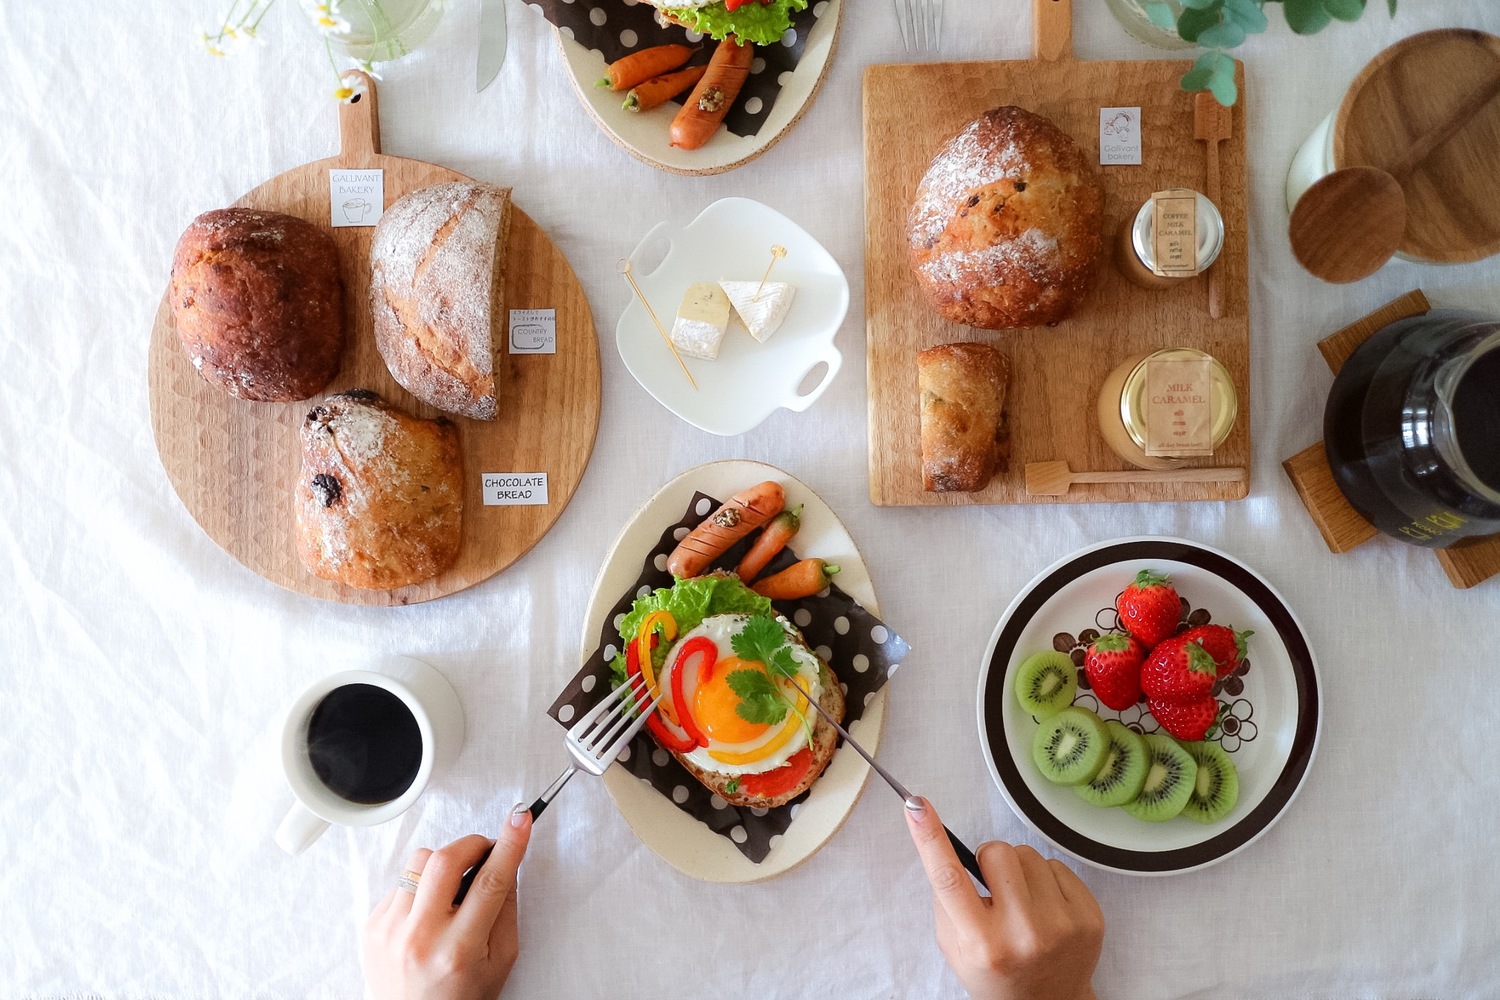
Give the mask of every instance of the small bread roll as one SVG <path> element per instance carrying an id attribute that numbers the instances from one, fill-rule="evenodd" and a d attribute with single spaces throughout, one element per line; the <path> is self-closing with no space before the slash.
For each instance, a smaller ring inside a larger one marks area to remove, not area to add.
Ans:
<path id="1" fill-rule="evenodd" d="M 208 211 L 194 220 L 180 238 L 175 251 L 170 284 L 170 301 L 177 332 L 195 369 L 205 380 L 235 397 L 256 401 L 283 402 L 307 399 L 324 388 L 339 371 L 344 345 L 343 294 L 335 245 L 327 233 L 298 217 L 243 208 Z"/>
<path id="2" fill-rule="evenodd" d="M 422 188 L 399 199 L 383 213 L 372 241 L 370 296 L 377 347 L 395 380 L 422 401 L 447 412 L 476 419 L 494 420 L 498 411 L 495 356 L 504 345 L 508 317 L 504 301 L 504 249 L 510 222 L 510 190 L 476 182 L 450 182 Z"/>
<path id="3" fill-rule="evenodd" d="M 388 404 L 368 390 L 356 389 L 329 397 L 308 413 L 302 428 L 302 466 L 295 493 L 299 557 L 316 576 L 362 589 L 395 589 L 431 580 L 453 565 L 460 549 L 463 505 L 462 458 L 456 426 L 446 419 L 422 420 Z"/>
<path id="4" fill-rule="evenodd" d="M 922 465 L 924 490 L 936 492 L 973 492 L 985 488 L 1002 458 L 999 441 L 1002 414 L 1008 383 L 1010 366 L 1007 357 L 988 345 L 977 343 L 953 343 L 927 349 L 918 355 Z"/>

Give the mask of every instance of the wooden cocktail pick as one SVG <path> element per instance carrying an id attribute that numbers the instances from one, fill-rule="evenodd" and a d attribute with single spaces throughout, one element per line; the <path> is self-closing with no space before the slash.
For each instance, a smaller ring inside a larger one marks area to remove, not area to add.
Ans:
<path id="1" fill-rule="evenodd" d="M 1241 467 L 1219 468 L 1194 468 L 1163 470 L 1143 470 L 1088 472 L 1073 472 L 1065 461 L 1046 461 L 1026 464 L 1025 469 L 1025 486 L 1028 494 L 1038 496 L 1064 496 L 1074 483 L 1123 483 L 1242 482 L 1245 478 L 1245 469 Z"/>
<path id="2" fill-rule="evenodd" d="M 695 391 L 699 388 L 677 350 L 669 335 L 660 322 L 646 297 L 633 276 L 631 261 L 627 258 L 621 258 L 617 263 L 617 269 L 626 279 L 645 308 L 650 318 Z"/>
<path id="3" fill-rule="evenodd" d="M 772 258 L 759 284 L 755 293 L 752 297 L 752 301 L 757 301 L 765 283 L 768 279 L 772 269 L 777 261 L 786 256 L 787 252 L 786 247 L 779 245 L 773 245 L 770 250 Z"/>
<path id="4" fill-rule="evenodd" d="M 1218 144 L 1232 137 L 1232 109 L 1222 106 L 1210 92 L 1200 92 L 1195 95 L 1194 112 L 1194 138 L 1206 145 L 1207 174 L 1205 195 L 1218 207 L 1221 203 L 1221 189 Z M 1222 318 L 1224 313 L 1222 267 L 1217 261 L 1209 269 L 1207 277 L 1209 314 L 1213 319 Z"/>

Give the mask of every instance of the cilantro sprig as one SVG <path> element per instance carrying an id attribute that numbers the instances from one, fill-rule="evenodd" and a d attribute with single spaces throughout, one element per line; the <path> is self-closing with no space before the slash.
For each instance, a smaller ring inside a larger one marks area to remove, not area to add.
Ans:
<path id="1" fill-rule="evenodd" d="M 810 745 L 812 740 L 812 727 L 806 715 L 797 708 L 795 703 L 772 678 L 779 677 L 789 679 L 797 677 L 798 670 L 787 632 L 777 621 L 768 617 L 755 616 L 748 619 L 742 630 L 732 636 L 731 643 L 736 655 L 742 660 L 762 662 L 766 667 L 766 672 L 744 669 L 732 671 L 726 679 L 730 687 L 741 700 L 735 712 L 748 722 L 776 725 L 784 721 L 788 711 L 794 712 L 802 722 Z"/>

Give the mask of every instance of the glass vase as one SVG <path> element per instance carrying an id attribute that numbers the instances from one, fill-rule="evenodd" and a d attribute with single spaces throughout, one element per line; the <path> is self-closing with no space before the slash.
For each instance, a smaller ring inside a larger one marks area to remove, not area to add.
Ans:
<path id="1" fill-rule="evenodd" d="M 439 20 L 446 5 L 442 0 L 342 0 L 338 8 L 339 15 L 349 23 L 350 31 L 333 37 L 334 43 L 353 59 L 375 63 L 396 59 L 407 54 L 428 38 Z"/>
<path id="2" fill-rule="evenodd" d="M 1155 47 L 1178 50 L 1192 48 L 1193 44 L 1182 39 L 1175 30 L 1166 30 L 1152 22 L 1141 0 L 1106 0 L 1106 5 L 1126 32 L 1139 40 Z M 1179 0 L 1163 0 L 1171 10 L 1174 22 L 1181 13 L 1182 6 Z"/>

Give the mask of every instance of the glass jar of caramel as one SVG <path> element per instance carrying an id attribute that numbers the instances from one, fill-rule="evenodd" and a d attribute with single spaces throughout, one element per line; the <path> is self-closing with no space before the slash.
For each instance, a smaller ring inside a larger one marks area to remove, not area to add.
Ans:
<path id="1" fill-rule="evenodd" d="M 1195 455 L 1208 456 L 1229 437 L 1238 416 L 1237 392 L 1227 369 L 1214 357 L 1194 348 L 1170 348 L 1135 356 L 1121 363 L 1106 377 L 1097 400 L 1097 415 L 1101 434 L 1112 449 L 1125 461 L 1142 469 L 1161 470 L 1184 467 Z M 1203 447 L 1180 455 L 1155 454 L 1153 427 L 1160 427 L 1162 420 L 1153 420 L 1153 408 L 1166 420 L 1169 434 L 1175 400 L 1152 388 L 1150 374 L 1153 362 L 1197 364 L 1203 374 L 1198 385 L 1187 389 L 1203 415 L 1197 437 Z"/>
<path id="2" fill-rule="evenodd" d="M 1500 320 L 1468 312 L 1436 310 L 1386 325 L 1361 344 L 1339 370 L 1325 408 L 1324 447 L 1338 487 L 1353 507 L 1380 531 L 1417 546 L 1445 548 L 1464 538 L 1500 533 Z"/>

